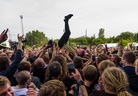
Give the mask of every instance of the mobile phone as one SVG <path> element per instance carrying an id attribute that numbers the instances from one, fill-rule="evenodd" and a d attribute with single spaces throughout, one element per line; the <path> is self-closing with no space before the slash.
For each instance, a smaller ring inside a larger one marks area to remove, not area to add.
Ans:
<path id="1" fill-rule="evenodd" d="M 75 73 L 75 68 L 73 62 L 68 64 L 67 63 L 68 70 L 70 75 L 73 75 L 71 74 L 72 72 Z"/>

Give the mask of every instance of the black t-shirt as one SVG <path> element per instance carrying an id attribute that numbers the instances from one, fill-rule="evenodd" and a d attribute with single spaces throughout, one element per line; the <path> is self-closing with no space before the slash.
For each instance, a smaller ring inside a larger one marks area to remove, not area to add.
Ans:
<path id="1" fill-rule="evenodd" d="M 92 93 L 88 96 L 118 96 L 115 94 L 111 94 L 107 93 L 104 91 L 102 91 L 92 90 Z"/>

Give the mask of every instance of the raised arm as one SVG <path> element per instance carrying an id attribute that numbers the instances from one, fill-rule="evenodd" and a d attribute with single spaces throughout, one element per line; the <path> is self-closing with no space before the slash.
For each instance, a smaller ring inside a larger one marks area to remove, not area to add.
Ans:
<path id="1" fill-rule="evenodd" d="M 79 96 L 88 96 L 88 94 L 85 86 L 81 76 L 78 70 L 76 69 L 75 68 L 75 73 L 72 73 L 73 76 L 77 82 L 77 85 L 79 85 Z"/>
<path id="2" fill-rule="evenodd" d="M 15 75 L 14 74 L 16 71 L 20 62 L 22 59 L 22 43 L 21 45 L 23 37 L 24 36 L 19 36 L 18 34 L 18 38 L 17 36 L 18 40 L 17 50 L 15 56 L 15 57 L 11 65 L 5 70 L 1 72 L 0 71 L 0 75 L 3 75 L 9 77 L 7 78 L 11 78 L 9 76 Z"/>

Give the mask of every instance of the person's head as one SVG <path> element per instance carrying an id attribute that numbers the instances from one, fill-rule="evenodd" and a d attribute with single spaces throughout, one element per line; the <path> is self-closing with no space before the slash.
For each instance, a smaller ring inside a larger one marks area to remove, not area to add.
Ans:
<path id="1" fill-rule="evenodd" d="M 62 67 L 58 61 L 56 61 L 52 62 L 51 64 L 49 64 L 47 68 L 48 76 L 52 78 L 59 79 L 61 77 L 62 73 Z"/>
<path id="2" fill-rule="evenodd" d="M 28 84 L 30 84 L 31 79 L 31 75 L 29 71 L 23 70 L 25 71 L 21 71 L 17 73 L 15 77 L 16 77 L 16 81 L 18 82 L 18 85 L 26 85 L 26 88 Z"/>
<path id="3" fill-rule="evenodd" d="M 103 71 L 107 68 L 111 67 L 115 67 L 116 66 L 112 61 L 108 60 L 104 60 L 100 62 L 98 66 L 98 68 L 100 75 L 101 75 Z"/>
<path id="4" fill-rule="evenodd" d="M 34 63 L 34 67 L 35 66 L 38 68 L 44 68 L 45 64 L 44 60 L 41 58 L 37 58 Z"/>
<path id="5" fill-rule="evenodd" d="M 43 60 L 47 63 L 45 64 L 49 64 L 50 59 L 48 54 L 45 54 L 43 58 Z"/>
<path id="6" fill-rule="evenodd" d="M 126 91 L 128 89 L 126 89 L 128 86 L 128 81 L 127 77 L 125 73 L 122 69 L 114 67 L 110 67 L 110 68 L 105 69 L 103 73 L 102 72 L 102 76 L 101 79 L 102 77 L 102 82 L 105 92 L 109 93 L 108 92 L 115 94 L 117 94 L 117 96 L 133 96 L 131 95 Z"/>
<path id="7" fill-rule="evenodd" d="M 76 50 L 78 51 L 77 52 L 78 56 L 82 57 L 86 55 L 86 53 L 84 49 L 80 48 Z"/>
<path id="8" fill-rule="evenodd" d="M 24 61 L 20 62 L 20 63 L 18 67 L 18 70 L 19 72 L 25 70 L 30 72 L 31 70 L 31 63 L 28 61 Z"/>
<path id="9" fill-rule="evenodd" d="M 38 57 L 33 56 L 31 57 L 30 57 L 26 60 L 29 61 L 31 63 L 31 67 L 35 66 L 34 65 L 34 63 L 37 58 Z"/>
<path id="10" fill-rule="evenodd" d="M 79 57 L 75 57 L 73 60 L 74 65 L 76 69 L 82 69 L 83 67 L 83 62 L 82 58 L 78 56 Z"/>
<path id="11" fill-rule="evenodd" d="M 87 80 L 93 82 L 97 77 L 97 68 L 93 65 L 87 65 L 89 66 L 85 66 L 82 71 L 83 71 L 84 80 Z"/>
<path id="12" fill-rule="evenodd" d="M 58 80 L 51 80 L 43 84 L 41 88 L 40 87 L 39 95 L 37 96 L 66 96 L 65 85 L 63 84 L 64 83 Z"/>
<path id="13" fill-rule="evenodd" d="M 0 56 L 0 72 L 6 70 L 9 65 L 10 65 L 10 61 L 8 57 L 6 56 Z"/>
<path id="14" fill-rule="evenodd" d="M 0 96 L 13 96 L 13 91 L 11 89 L 10 81 L 5 77 L 4 76 L 0 76 Z"/>
<path id="15" fill-rule="evenodd" d="M 6 52 L 7 57 L 10 59 L 12 55 L 12 52 Z"/>
<path id="16" fill-rule="evenodd" d="M 65 77 L 63 76 L 67 75 L 67 70 L 68 72 L 67 67 L 67 63 L 65 59 L 62 55 L 58 55 L 54 57 L 51 61 L 51 62 L 58 61 L 59 63 L 62 67 L 62 72 L 63 72 L 62 76 Z"/>
<path id="17" fill-rule="evenodd" d="M 121 62 L 121 58 L 116 54 L 113 54 L 111 57 L 111 61 L 115 63 L 116 65 L 120 63 Z"/>
<path id="18" fill-rule="evenodd" d="M 105 54 L 101 54 L 97 56 L 99 57 L 96 58 L 96 64 L 98 67 L 98 65 L 101 61 L 109 59 L 107 58 L 109 57 Z"/>
<path id="19" fill-rule="evenodd" d="M 130 51 L 126 51 L 123 55 L 123 63 L 126 67 L 126 64 L 133 65 L 134 65 L 135 59 L 136 61 L 136 56 L 134 52 Z"/>

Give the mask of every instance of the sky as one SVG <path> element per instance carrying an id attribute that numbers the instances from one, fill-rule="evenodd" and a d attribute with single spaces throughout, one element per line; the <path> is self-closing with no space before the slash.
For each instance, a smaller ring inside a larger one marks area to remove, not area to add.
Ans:
<path id="1" fill-rule="evenodd" d="M 22 31 L 20 15 L 23 15 L 23 26 L 25 35 L 28 31 L 37 30 L 43 32 L 44 32 L 45 36 L 49 38 L 50 39 L 58 39 L 62 36 L 64 27 L 64 22 L 63 20 L 65 15 L 72 14 L 74 15 L 70 20 L 69 22 L 71 33 L 70 37 L 73 38 L 84 36 L 87 29 L 87 36 L 92 36 L 95 34 L 96 37 L 98 37 L 99 29 L 104 27 L 105 31 L 105 37 L 117 36 L 118 35 L 122 32 L 128 31 L 133 32 L 138 32 L 138 0 L 0 0 L 0 31 L 2 32 L 4 29 L 9 28 L 9 37 L 10 39 L 15 40 L 18 33 L 22 36 Z"/>

